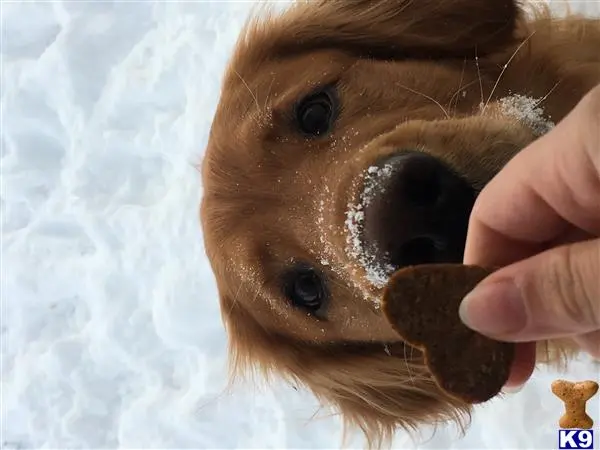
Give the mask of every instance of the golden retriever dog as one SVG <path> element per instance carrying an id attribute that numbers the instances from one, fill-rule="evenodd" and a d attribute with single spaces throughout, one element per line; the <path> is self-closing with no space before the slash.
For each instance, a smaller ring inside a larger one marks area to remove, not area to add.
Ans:
<path id="1" fill-rule="evenodd" d="M 510 158 L 563 118 L 600 80 L 600 21 L 576 16 L 554 18 L 538 4 L 527 9 L 515 0 L 313 0 L 295 3 L 283 12 L 254 15 L 243 31 L 226 72 L 202 167 L 203 195 L 200 213 L 206 252 L 215 275 L 225 325 L 228 333 L 233 374 L 252 372 L 280 375 L 311 390 L 321 402 L 339 412 L 346 426 L 361 428 L 372 446 L 387 442 L 396 431 L 450 420 L 466 426 L 471 409 L 438 389 L 417 350 L 406 347 L 387 323 L 378 305 L 388 275 L 399 267 L 434 262 L 462 262 L 468 220 L 476 195 Z M 540 343 L 539 362 L 562 362 L 575 351 L 569 342 Z"/>

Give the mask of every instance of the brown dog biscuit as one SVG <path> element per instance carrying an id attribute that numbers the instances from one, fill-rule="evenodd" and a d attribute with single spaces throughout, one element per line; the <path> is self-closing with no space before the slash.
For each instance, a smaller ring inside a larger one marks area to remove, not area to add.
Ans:
<path id="1" fill-rule="evenodd" d="M 394 273 L 387 284 L 383 298 L 383 310 L 388 320 L 399 335 L 409 344 L 424 352 L 425 361 L 439 387 L 451 395 L 471 404 L 485 402 L 498 394 L 508 378 L 514 355 L 514 344 L 494 341 L 466 327 L 459 318 L 458 310 L 463 297 L 493 271 L 484 268 L 457 264 L 434 264 L 404 268 Z"/>
<path id="2" fill-rule="evenodd" d="M 560 428 L 567 429 L 591 429 L 593 426 L 593 421 L 586 411 L 586 402 L 597 393 L 599 386 L 595 381 L 571 382 L 564 380 L 556 380 L 551 384 L 551 389 L 554 394 L 564 402 L 565 408 L 565 414 L 560 418 L 559 423 Z"/>

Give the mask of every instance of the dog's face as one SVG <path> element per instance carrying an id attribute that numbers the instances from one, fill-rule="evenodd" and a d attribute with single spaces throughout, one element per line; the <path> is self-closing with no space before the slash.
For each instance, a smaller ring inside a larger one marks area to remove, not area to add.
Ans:
<path id="1" fill-rule="evenodd" d="M 433 262 L 461 262 L 470 212 L 479 189 L 516 153 L 535 138 L 537 130 L 505 114 L 500 99 L 512 88 L 500 79 L 503 67 L 496 62 L 512 55 L 519 42 L 519 12 L 512 0 L 472 0 L 430 1 L 362 0 L 298 4 L 287 12 L 249 25 L 234 55 L 225 79 L 203 164 L 204 195 L 201 213 L 206 249 L 216 276 L 235 369 L 255 365 L 266 372 L 275 371 L 309 387 L 317 396 L 340 409 L 345 419 L 362 427 L 369 437 L 383 438 L 397 427 L 457 417 L 469 409 L 439 390 L 424 367 L 420 353 L 402 344 L 378 309 L 378 297 L 390 272 L 402 266 Z"/>

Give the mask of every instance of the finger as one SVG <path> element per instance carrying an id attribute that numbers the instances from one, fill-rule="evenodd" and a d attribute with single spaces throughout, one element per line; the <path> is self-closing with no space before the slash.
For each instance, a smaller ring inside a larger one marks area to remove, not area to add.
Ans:
<path id="1" fill-rule="evenodd" d="M 594 239 L 552 249 L 499 270 L 482 281 L 462 302 L 459 310 L 462 320 L 473 329 L 496 339 L 516 342 L 535 341 L 590 333 L 600 328 L 600 239 Z"/>
<path id="2" fill-rule="evenodd" d="M 503 390 L 506 392 L 513 392 L 517 390 L 528 381 L 534 371 L 536 359 L 536 342 L 528 342 L 526 343 L 520 343 L 515 346 L 515 355 L 508 381 L 507 381 Z"/>
<path id="3" fill-rule="evenodd" d="M 517 154 L 483 190 L 475 203 L 470 220 L 464 258 L 465 263 L 492 265 L 517 260 L 533 253 L 574 226 L 594 236 L 600 235 L 600 146 L 600 86 L 589 93 L 569 115 L 550 132 Z"/>

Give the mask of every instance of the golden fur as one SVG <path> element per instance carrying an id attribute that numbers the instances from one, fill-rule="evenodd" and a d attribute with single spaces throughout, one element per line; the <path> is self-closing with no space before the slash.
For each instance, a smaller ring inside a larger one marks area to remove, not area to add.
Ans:
<path id="1" fill-rule="evenodd" d="M 224 321 L 228 332 L 233 375 L 256 369 L 265 375 L 276 374 L 307 387 L 324 403 L 340 411 L 346 425 L 361 427 L 372 446 L 390 439 L 397 428 L 413 429 L 421 424 L 455 419 L 465 425 L 471 409 L 439 391 L 423 364 L 421 355 L 403 346 L 380 313 L 375 302 L 381 291 L 366 280 L 363 268 L 345 251 L 347 234 L 345 226 L 347 204 L 357 195 L 355 180 L 372 162 L 398 148 L 415 148 L 441 159 L 479 190 L 513 155 L 537 137 L 525 123 L 501 113 L 499 99 L 515 93 L 537 98 L 546 115 L 559 122 L 591 88 L 600 82 L 600 21 L 574 16 L 554 20 L 546 9 L 526 10 L 511 0 L 315 0 L 297 3 L 282 13 L 254 17 L 243 31 L 224 78 L 223 87 L 202 166 L 203 190 L 201 217 L 206 250 L 216 278 Z M 315 317 L 294 307 L 280 294 L 278 275 L 294 260 L 308 261 L 326 273 L 331 301 L 326 317 Z M 294 131 L 290 118 L 294 103 L 319 85 L 336 83 L 342 108 L 332 133 L 319 139 L 307 139 Z M 540 352 L 540 362 L 560 362 L 573 347 L 568 342 L 541 343 L 548 351 Z"/>

